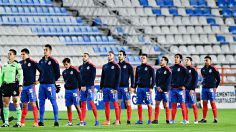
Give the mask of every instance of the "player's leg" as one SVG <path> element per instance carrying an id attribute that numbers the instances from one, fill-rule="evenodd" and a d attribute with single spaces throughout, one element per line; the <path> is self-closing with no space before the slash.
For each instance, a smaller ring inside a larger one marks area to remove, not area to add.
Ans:
<path id="1" fill-rule="evenodd" d="M 37 127 L 38 125 L 38 111 L 37 102 L 36 104 L 37 98 L 35 88 L 34 84 L 33 86 L 32 84 L 29 91 L 29 99 L 31 103 L 33 115 L 34 117 L 34 125 L 32 126 Z"/>
<path id="2" fill-rule="evenodd" d="M 67 108 L 68 123 L 64 126 L 72 126 L 72 106 L 70 105 L 71 106 L 66 106 Z M 65 104 L 67 105 L 69 104 Z"/>
<path id="3" fill-rule="evenodd" d="M 87 99 L 87 95 L 88 91 L 87 87 L 85 91 L 84 92 L 81 88 L 80 93 L 80 102 L 82 114 L 82 118 L 84 118 L 81 120 L 85 121 L 86 119 L 86 109 L 87 101 L 86 103 Z"/>
<path id="4" fill-rule="evenodd" d="M 198 122 L 198 113 L 197 102 L 196 97 L 196 93 L 193 89 L 192 93 L 189 93 L 190 97 L 190 104 L 192 104 L 192 107 L 194 115 L 194 124 L 197 124 Z"/>
<path id="5" fill-rule="evenodd" d="M 46 93 L 46 89 L 45 84 L 40 84 L 38 93 L 39 101 L 39 108 L 40 118 L 40 122 L 37 124 L 40 126 L 44 126 L 44 120 L 45 106 L 45 100 L 47 97 Z"/>
<path id="6" fill-rule="evenodd" d="M 118 93 L 118 101 L 117 102 L 119 106 L 119 112 L 121 117 L 121 111 L 122 113 L 121 107 L 123 96 L 123 90 L 124 92 L 123 88 L 120 87 L 120 89 L 119 87 L 117 93 L 118 91 L 117 95 Z"/>
<path id="7" fill-rule="evenodd" d="M 165 110 L 166 118 L 166 123 L 169 124 L 169 120 L 170 112 L 168 102 L 169 104 L 169 93 L 167 92 L 163 92 L 165 93 L 162 93 L 163 102 L 163 106 Z"/>
<path id="8" fill-rule="evenodd" d="M 201 121 L 198 122 L 202 123 L 206 123 L 207 122 L 206 118 L 208 110 L 208 92 L 207 94 L 208 89 L 206 88 L 202 88 L 202 96 L 201 97 L 203 101 L 203 110 L 202 108 L 203 112 L 203 117 Z"/>
<path id="9" fill-rule="evenodd" d="M 95 124 L 93 125 L 98 126 L 99 125 L 98 116 L 97 110 L 96 106 L 94 102 L 94 96 L 95 92 L 94 87 L 90 87 L 92 88 L 89 88 L 87 96 L 87 100 L 89 103 L 92 109 L 94 117 L 95 117 Z"/>
<path id="10" fill-rule="evenodd" d="M 81 112 L 83 112 L 80 105 L 80 98 L 78 89 L 74 89 L 76 90 L 70 90 L 71 94 L 71 96 L 70 96 L 72 101 L 71 102 L 76 108 L 78 115 L 78 116 L 80 120 L 80 124 L 78 125 L 83 126 L 85 125 L 84 121 L 85 122 L 83 115 L 83 113 Z"/>
<path id="11" fill-rule="evenodd" d="M 108 88 L 104 88 L 102 89 L 103 91 L 103 99 L 105 107 L 105 113 L 106 121 L 102 124 L 105 125 L 110 125 L 110 102 L 109 93 L 110 89 Z"/>
<path id="12" fill-rule="evenodd" d="M 50 101 L 52 105 L 53 109 L 54 117 L 54 126 L 58 127 L 59 126 L 58 119 L 58 106 L 56 100 L 56 88 L 54 84 L 51 84 L 47 86 L 47 97 Z"/>
<path id="13" fill-rule="evenodd" d="M 155 105 L 155 112 L 154 121 L 153 119 L 152 124 L 158 124 L 158 120 L 160 109 L 160 101 L 158 101 L 155 99 L 156 100 Z"/>
<path id="14" fill-rule="evenodd" d="M 0 90 L 0 97 L 1 95 L 0 100 L 0 113 L 2 122 L 5 123 L 3 111 L 3 101 L 2 94 L 2 90 Z"/>
<path id="15" fill-rule="evenodd" d="M 130 99 L 131 101 L 131 96 L 129 91 L 127 87 L 125 90 L 124 88 L 124 94 L 123 95 L 125 102 L 125 103 L 127 110 L 127 124 L 131 124 L 131 121 L 130 123 L 131 119 L 132 110 L 131 106 L 131 102 Z M 121 117 L 121 114 L 120 115 Z"/>
<path id="16" fill-rule="evenodd" d="M 186 95 L 185 99 L 185 103 L 186 117 L 186 121 L 189 122 L 188 115 L 188 111 L 189 113 L 188 108 L 188 104 L 189 104 L 191 99 L 190 94 L 190 90 L 185 90 L 185 95 Z"/>
<path id="17" fill-rule="evenodd" d="M 152 107 L 151 103 L 152 101 L 152 97 L 151 93 L 150 93 L 148 88 L 145 88 L 145 92 L 146 94 L 144 96 L 144 100 L 147 105 L 148 111 L 148 123 L 146 124 L 152 124 Z"/>
<path id="18" fill-rule="evenodd" d="M 181 109 L 183 118 L 183 124 L 187 124 L 186 117 L 186 111 L 185 96 L 185 90 L 178 90 L 178 95 L 177 93 L 178 98 L 178 102 L 180 102 Z"/>
<path id="19" fill-rule="evenodd" d="M 119 114 L 120 111 L 118 103 L 118 100 L 117 93 L 115 93 L 110 89 L 109 97 L 111 102 L 113 102 L 114 109 L 116 118 L 115 125 L 119 125 L 120 123 L 120 112 Z"/>
<path id="20" fill-rule="evenodd" d="M 5 122 L 2 126 L 3 127 L 9 127 L 9 119 L 8 121 L 9 115 L 9 111 L 10 97 L 6 97 L 6 96 L 4 93 L 3 100 L 3 111 Z"/>
<path id="21" fill-rule="evenodd" d="M 211 105 L 214 118 L 214 119 L 213 123 L 217 123 L 217 109 L 215 100 L 216 96 L 216 92 L 215 94 L 216 91 L 212 90 L 214 89 L 212 87 L 209 91 L 209 95 L 210 103 Z"/>
<path id="22" fill-rule="evenodd" d="M 22 91 L 21 94 L 22 109 L 21 124 L 23 127 L 25 124 L 25 118 L 28 112 L 28 106 L 29 98 L 27 92 L 28 94 L 28 87 L 26 87 L 24 86 Z"/>
<path id="23" fill-rule="evenodd" d="M 13 126 L 16 127 L 21 127 L 21 115 L 22 113 L 20 105 L 20 98 L 18 94 L 17 96 L 13 96 L 13 102 L 16 109 L 17 123 Z"/>
<path id="24" fill-rule="evenodd" d="M 177 110 L 177 99 L 178 101 L 177 95 L 177 91 L 174 89 L 172 89 L 171 92 L 171 98 L 172 112 L 171 111 L 172 115 L 172 121 L 171 119 L 170 124 L 174 124 L 175 122 L 175 118 Z"/>
<path id="25" fill-rule="evenodd" d="M 142 111 L 142 105 L 144 97 L 143 98 L 144 94 L 145 94 L 147 93 L 143 93 L 143 89 L 141 88 L 137 88 L 137 99 L 138 113 L 139 120 L 135 123 L 138 124 L 143 124 Z"/>

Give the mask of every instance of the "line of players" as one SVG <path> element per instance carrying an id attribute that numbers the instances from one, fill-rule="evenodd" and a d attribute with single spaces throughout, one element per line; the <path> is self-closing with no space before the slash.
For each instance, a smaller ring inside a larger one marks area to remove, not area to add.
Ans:
<path id="1" fill-rule="evenodd" d="M 188 124 L 188 106 L 189 102 L 192 106 L 194 114 L 194 123 L 198 124 L 198 111 L 196 103 L 196 95 L 195 90 L 198 80 L 198 74 L 196 70 L 192 65 L 192 57 L 186 57 L 185 61 L 186 67 L 180 63 L 183 59 L 181 54 L 175 54 L 175 64 L 170 67 L 167 66 L 168 62 L 168 57 L 162 56 L 160 63 L 161 68 L 157 69 L 156 74 L 153 67 L 148 64 L 148 58 L 147 54 L 141 54 L 141 65 L 136 67 L 135 74 L 131 64 L 125 61 L 126 55 L 125 51 L 119 51 L 119 61 L 117 64 L 114 60 L 115 55 L 111 50 L 108 54 L 108 63 L 103 65 L 100 86 L 100 90 L 103 94 L 103 99 L 105 106 L 105 114 L 106 120 L 102 125 L 110 125 L 110 101 L 114 106 L 116 121 L 112 124 L 117 125 L 121 124 L 120 120 L 121 112 L 121 101 L 124 100 L 127 110 L 127 124 L 131 124 L 131 117 L 132 111 L 131 107 L 130 94 L 136 91 L 137 97 L 138 114 L 139 120 L 134 124 L 143 124 L 142 113 L 142 105 L 146 104 L 148 108 L 148 119 L 147 124 L 158 124 L 158 119 L 161 101 L 166 112 L 166 124 L 175 124 L 175 117 L 177 110 L 177 103 L 180 103 L 183 117 L 182 124 Z M 51 55 L 52 49 L 51 45 L 46 44 L 44 48 L 44 55 L 38 63 L 29 57 L 29 50 L 25 48 L 21 50 L 21 55 L 23 60 L 18 63 L 15 59 L 16 51 L 10 48 L 8 55 L 8 64 L 3 65 L 0 77 L 0 84 L 2 93 L 3 105 L 1 114 L 4 116 L 4 123 L 1 127 L 9 127 L 9 105 L 11 95 L 16 108 L 17 118 L 17 122 L 13 127 L 20 127 L 25 125 L 25 120 L 28 110 L 28 102 L 31 102 L 34 119 L 34 127 L 40 126 L 44 126 L 45 99 L 49 99 L 53 107 L 54 119 L 54 126 L 59 126 L 58 119 L 58 108 L 56 100 L 56 95 L 60 90 L 60 86 L 54 83 L 60 78 L 60 68 L 58 63 Z M 65 96 L 68 118 L 68 124 L 65 126 L 72 126 L 72 105 L 75 105 L 80 121 L 78 125 L 82 126 L 86 125 L 86 102 L 88 101 L 92 109 L 95 119 L 95 126 L 99 125 L 97 109 L 94 103 L 94 82 L 96 75 L 96 66 L 90 61 L 88 53 L 83 53 L 83 64 L 78 68 L 72 65 L 69 58 L 64 58 L 63 63 L 65 69 L 62 74 L 65 84 Z M 199 122 L 206 123 L 206 117 L 208 109 L 208 100 L 210 100 L 214 117 L 214 123 L 217 123 L 217 110 L 215 102 L 216 89 L 220 82 L 220 75 L 217 69 L 211 63 L 211 56 L 204 57 L 205 65 L 201 70 L 203 78 L 202 98 L 203 102 L 203 119 Z M 152 120 L 152 114 L 151 97 L 154 87 L 156 84 L 155 93 L 155 113 L 154 120 Z M 40 117 L 38 123 L 37 95 L 36 97 L 35 86 L 40 82 L 39 91 L 39 109 Z M 38 70 L 40 74 L 38 81 L 36 81 L 36 71 Z M 8 81 L 10 72 L 14 73 L 11 81 Z M 170 121 L 169 100 L 171 103 L 171 113 L 172 117 Z M 20 107 L 20 99 L 22 103 L 22 111 Z M 7 67 L 12 67 L 8 72 Z"/>

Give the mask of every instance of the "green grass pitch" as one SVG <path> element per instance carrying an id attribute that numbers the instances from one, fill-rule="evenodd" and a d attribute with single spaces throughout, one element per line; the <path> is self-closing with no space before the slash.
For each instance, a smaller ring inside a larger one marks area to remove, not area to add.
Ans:
<path id="1" fill-rule="evenodd" d="M 15 120 L 11 122 L 10 127 L 8 128 L 0 128 L 1 132 L 8 131 L 6 132 L 15 131 L 20 131 L 25 132 L 29 131 L 33 132 L 44 131 L 52 132 L 50 131 L 57 132 L 63 131 L 66 132 L 93 132 L 97 131 L 104 132 L 113 132 L 117 131 L 132 132 L 149 132 L 154 131 L 179 132 L 177 131 L 184 132 L 199 132 L 197 131 L 206 132 L 230 132 L 228 131 L 236 132 L 236 109 L 222 109 L 218 110 L 218 124 L 213 124 L 212 122 L 213 120 L 211 108 L 208 112 L 207 123 L 205 124 L 193 124 L 193 114 L 192 109 L 189 109 L 189 118 L 190 124 L 184 125 L 179 123 L 182 118 L 180 109 L 177 110 L 176 120 L 177 124 L 169 125 L 165 124 L 165 115 L 164 110 L 161 110 L 159 117 L 159 124 L 157 125 L 154 124 L 150 125 L 146 125 L 147 121 L 147 111 L 144 109 L 143 114 L 144 125 L 137 125 L 133 124 L 138 120 L 138 115 L 136 110 L 133 110 L 132 115 L 132 122 L 131 120 L 132 125 L 126 125 L 126 110 L 122 110 L 121 122 L 122 124 L 118 126 L 111 125 L 109 126 L 100 126 L 96 127 L 92 125 L 94 125 L 94 119 L 92 111 L 87 111 L 87 126 L 81 127 L 76 125 L 80 120 L 76 119 L 77 115 L 75 111 L 73 114 L 74 121 L 73 119 L 74 126 L 69 127 L 65 127 L 67 120 L 59 120 L 60 127 L 57 128 L 53 127 L 53 120 L 45 120 L 45 127 L 38 127 L 36 128 L 32 127 L 33 121 L 28 119 L 25 123 L 25 127 L 19 128 L 14 128 L 12 127 L 15 122 Z M 106 120 L 105 119 L 104 111 L 100 110 L 98 111 L 100 124 L 101 123 Z M 59 117 L 62 118 L 67 119 L 67 113 L 64 111 L 59 112 Z M 46 112 L 45 115 L 46 118 L 53 118 L 53 112 Z M 115 110 L 111 110 L 111 122 L 115 121 L 114 111 Z M 32 113 L 30 110 L 26 118 L 32 118 Z M 199 119 L 201 119 L 203 111 L 199 110 Z M 15 116 L 15 113 L 11 111 L 11 115 Z M 154 117 L 154 112 L 153 115 Z"/>

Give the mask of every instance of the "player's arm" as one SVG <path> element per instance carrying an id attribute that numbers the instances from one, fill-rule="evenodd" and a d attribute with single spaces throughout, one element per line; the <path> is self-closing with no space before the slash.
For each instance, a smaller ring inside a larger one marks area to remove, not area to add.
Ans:
<path id="1" fill-rule="evenodd" d="M 0 88 L 2 86 L 3 80 L 3 72 L 0 67 Z"/>
<path id="2" fill-rule="evenodd" d="M 96 76 L 96 67 L 94 66 L 92 66 L 92 70 L 91 68 L 92 72 L 91 78 L 92 84 L 94 87 L 94 83 Z"/>
<path id="3" fill-rule="evenodd" d="M 116 68 L 117 66 L 116 71 L 115 81 L 115 85 L 114 89 L 117 90 L 118 90 L 120 84 L 121 74 L 121 69 L 119 65 L 117 63 Z"/>
<path id="4" fill-rule="evenodd" d="M 75 70 L 76 74 L 76 77 L 78 81 L 79 86 L 77 87 L 80 89 L 81 89 L 82 81 L 81 75 L 79 71 L 80 70 Z"/>
<path id="5" fill-rule="evenodd" d="M 139 75 L 138 74 L 137 68 L 138 69 L 136 66 L 135 77 L 135 83 L 134 88 L 137 88 Z"/>
<path id="6" fill-rule="evenodd" d="M 100 83 L 100 90 L 102 90 L 104 83 L 104 65 L 102 68 L 102 71 Z"/>
<path id="7" fill-rule="evenodd" d="M 153 88 L 155 84 L 155 71 L 153 67 L 151 67 L 149 72 L 151 77 L 151 83 L 149 88 L 152 89 L 153 89 Z"/>
<path id="8" fill-rule="evenodd" d="M 16 69 L 17 67 L 16 71 L 17 69 L 17 73 L 19 84 L 21 87 L 23 84 L 23 71 L 21 66 L 20 63 L 18 63 Z"/>
<path id="9" fill-rule="evenodd" d="M 219 86 L 220 82 L 220 75 L 219 71 L 215 68 L 213 68 L 214 70 L 214 74 L 216 81 L 216 88 Z"/>
<path id="10" fill-rule="evenodd" d="M 131 84 L 131 88 L 134 88 L 135 87 L 134 76 L 134 71 L 132 66 L 130 65 L 129 73 L 130 75 Z"/>
<path id="11" fill-rule="evenodd" d="M 183 68 L 185 76 L 184 83 L 184 87 L 188 87 L 190 85 L 192 77 L 187 68 Z"/>
<path id="12" fill-rule="evenodd" d="M 194 71 L 194 76 L 193 76 L 192 80 L 194 83 L 192 88 L 191 86 L 191 90 L 195 90 L 196 86 L 197 88 L 198 80 L 198 73 L 194 68 L 193 73 Z"/>
<path id="13" fill-rule="evenodd" d="M 60 77 L 60 68 L 59 63 L 54 60 L 53 61 L 53 68 L 55 76 L 55 81 L 57 81 Z"/>
<path id="14" fill-rule="evenodd" d="M 166 76 L 166 80 L 164 86 L 165 84 L 165 88 L 169 88 L 169 87 L 171 84 L 172 72 L 170 71 L 168 71 Z"/>

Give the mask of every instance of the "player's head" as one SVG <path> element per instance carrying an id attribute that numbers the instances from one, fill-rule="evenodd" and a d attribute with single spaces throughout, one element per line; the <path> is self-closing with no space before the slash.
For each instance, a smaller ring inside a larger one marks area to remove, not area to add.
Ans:
<path id="1" fill-rule="evenodd" d="M 160 66 L 164 67 L 162 66 L 167 66 L 169 60 L 168 59 L 166 56 L 164 56 L 161 58 L 160 65 Z"/>
<path id="2" fill-rule="evenodd" d="M 108 61 L 110 62 L 114 60 L 115 55 L 113 51 L 109 51 L 108 54 Z"/>
<path id="3" fill-rule="evenodd" d="M 64 58 L 62 62 L 65 68 L 67 69 L 71 66 L 71 62 L 69 58 Z"/>
<path id="4" fill-rule="evenodd" d="M 186 56 L 185 62 L 186 67 L 187 66 L 191 66 L 192 64 L 192 58 L 188 56 L 187 58 Z"/>
<path id="5" fill-rule="evenodd" d="M 122 50 L 120 50 L 119 53 L 118 58 L 120 62 L 125 60 L 126 56 L 126 52 Z"/>
<path id="6" fill-rule="evenodd" d="M 147 56 L 147 54 L 142 54 L 141 57 L 141 62 L 142 64 L 146 64 L 148 59 Z"/>
<path id="7" fill-rule="evenodd" d="M 26 48 L 25 48 L 21 50 L 21 56 L 23 60 L 27 60 L 25 59 L 29 58 L 29 54 L 30 54 L 29 50 Z"/>
<path id="8" fill-rule="evenodd" d="M 181 54 L 177 53 L 176 55 L 175 53 L 175 64 L 180 64 L 182 60 L 183 56 Z"/>
<path id="9" fill-rule="evenodd" d="M 10 49 L 8 53 L 8 59 L 10 60 L 14 60 L 16 55 L 17 55 L 17 54 L 16 50 L 12 49 Z"/>
<path id="10" fill-rule="evenodd" d="M 50 44 L 46 44 L 44 47 L 44 56 L 45 56 L 49 57 L 51 54 L 52 50 L 52 46 Z"/>
<path id="11" fill-rule="evenodd" d="M 204 59 L 205 66 L 207 66 L 211 65 L 212 61 L 211 57 L 209 56 L 205 56 Z"/>
<path id="12" fill-rule="evenodd" d="M 89 61 L 89 57 L 90 57 L 89 53 L 84 53 L 83 56 L 83 62 L 85 63 Z"/>

